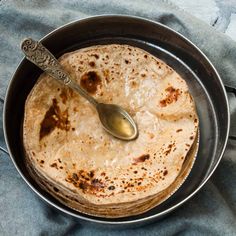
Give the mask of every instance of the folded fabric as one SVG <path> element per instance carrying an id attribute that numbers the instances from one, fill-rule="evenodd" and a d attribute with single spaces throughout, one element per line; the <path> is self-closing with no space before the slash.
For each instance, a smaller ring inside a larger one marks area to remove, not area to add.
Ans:
<path id="1" fill-rule="evenodd" d="M 201 191 L 183 206 L 165 218 L 153 224 L 133 229 L 110 229 L 105 226 L 99 228 L 91 223 L 80 221 L 64 214 L 44 203 L 24 182 L 16 170 L 8 155 L 0 150 L 0 235 L 120 235 L 178 235 L 236 235 L 235 217 L 236 211 L 236 141 L 230 140 L 224 157 L 214 175 Z M 69 1 L 64 0 L 56 1 L 4 1 L 0 2 L 0 49 L 1 53 L 0 62 L 0 101 L 4 99 L 6 87 L 23 55 L 20 50 L 19 44 L 26 36 L 39 39 L 52 30 L 71 21 L 98 14 L 124 14 L 140 16 L 160 22 L 176 30 L 188 38 L 200 48 L 208 57 L 217 69 L 226 85 L 236 87 L 236 43 L 226 36 L 216 31 L 207 25 L 165 1 L 152 0 L 138 1 L 113 0 Z M 236 100 L 234 94 L 229 94 L 232 122 L 231 132 L 236 132 Z M 0 125 L 0 146 L 5 147 L 1 120 Z M 0 112 L 2 115 L 2 104 L 0 104 Z"/>

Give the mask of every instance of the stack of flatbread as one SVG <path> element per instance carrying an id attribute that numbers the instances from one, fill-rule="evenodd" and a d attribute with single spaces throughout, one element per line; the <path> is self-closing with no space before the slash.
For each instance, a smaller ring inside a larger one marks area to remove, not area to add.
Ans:
<path id="1" fill-rule="evenodd" d="M 186 82 L 169 66 L 142 49 L 126 45 L 112 44 L 93 46 L 65 54 L 59 59 L 62 66 L 76 82 L 100 102 L 120 105 L 131 114 L 138 126 L 139 132 L 138 139 L 131 141 L 123 141 L 115 138 L 108 134 L 102 127 L 95 109 L 82 97 L 44 73 L 40 77 L 28 97 L 25 106 L 23 137 L 27 167 L 31 175 L 38 184 L 62 203 L 80 212 L 91 215 L 105 217 L 120 217 L 140 214 L 158 205 L 173 194 L 183 182 L 189 173 L 193 164 L 198 145 L 198 120 L 193 99 L 190 94 Z"/>

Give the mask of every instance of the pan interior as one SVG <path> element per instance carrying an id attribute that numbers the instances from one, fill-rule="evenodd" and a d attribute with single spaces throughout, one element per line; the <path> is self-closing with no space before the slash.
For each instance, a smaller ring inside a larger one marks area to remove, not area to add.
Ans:
<path id="1" fill-rule="evenodd" d="M 21 137 L 21 127 L 24 111 L 24 103 L 37 78 L 41 72 L 33 65 L 25 60 L 21 63 L 12 80 L 7 93 L 4 116 L 5 124 L 5 134 L 8 146 L 11 151 L 13 161 L 21 174 L 34 190 L 51 204 L 60 207 L 60 209 L 75 216 L 89 220 L 96 220 L 102 223 L 120 223 L 131 222 L 151 216 L 155 215 L 157 216 L 182 201 L 197 189 L 202 184 L 214 167 L 218 160 L 222 151 L 221 150 L 224 145 L 224 136 L 227 136 L 227 116 L 227 109 L 223 107 L 227 104 L 221 90 L 221 85 L 217 79 L 210 65 L 204 66 L 204 57 L 201 62 L 197 60 L 202 56 L 197 54 L 197 49 L 188 52 L 185 48 L 190 47 L 189 43 L 182 39 L 182 48 L 178 41 L 182 38 L 176 34 L 177 41 L 176 48 L 173 43 L 173 39 L 166 37 L 170 35 L 174 36 L 173 32 L 154 24 L 153 28 L 143 29 L 142 35 L 148 34 L 153 36 L 150 39 L 140 36 L 140 32 L 134 33 L 135 26 L 137 28 L 142 20 L 138 19 L 137 22 L 126 22 L 122 19 L 120 23 L 117 27 L 120 29 L 126 25 L 127 32 L 116 32 L 113 25 L 114 32 L 113 35 L 109 35 L 108 31 L 113 29 L 107 24 L 106 32 L 99 31 L 99 20 L 97 31 L 91 36 L 89 31 L 87 34 L 87 39 L 70 39 L 63 36 L 68 29 L 75 34 L 76 27 L 78 27 L 76 23 L 71 26 L 56 32 L 44 40 L 47 47 L 58 56 L 66 52 L 93 45 L 114 43 L 125 44 L 142 48 L 165 62 L 178 72 L 187 83 L 194 99 L 199 117 L 200 127 L 200 140 L 198 154 L 192 170 L 188 178 L 178 191 L 164 203 L 141 215 L 116 219 L 106 219 L 84 215 L 77 212 L 63 205 L 41 189 L 30 177 L 23 162 L 23 155 Z M 219 102 L 215 96 L 214 87 L 218 92 L 218 96 L 221 101 L 222 107 L 216 106 Z M 60 40 L 53 46 L 55 35 L 61 35 Z M 155 35 L 155 33 L 164 34 L 164 39 Z M 150 31 L 152 29 L 158 32 Z M 109 17 L 105 20 L 109 21 Z"/>

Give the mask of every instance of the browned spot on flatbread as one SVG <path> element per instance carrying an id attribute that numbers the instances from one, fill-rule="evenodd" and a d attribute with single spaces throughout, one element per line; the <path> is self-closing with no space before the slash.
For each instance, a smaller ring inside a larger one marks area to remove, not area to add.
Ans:
<path id="1" fill-rule="evenodd" d="M 159 102 L 161 107 L 165 107 L 170 104 L 177 101 L 180 94 L 180 90 L 178 89 L 176 89 L 171 86 L 167 88 L 166 89 L 166 90 L 168 93 L 165 99 L 164 99 Z"/>
<path id="2" fill-rule="evenodd" d="M 93 94 L 94 93 L 97 91 L 97 87 L 101 84 L 101 80 L 97 73 L 94 71 L 90 71 L 86 73 L 81 77 L 81 79 L 80 84 L 82 88 L 83 88 L 88 92 Z"/>
<path id="3" fill-rule="evenodd" d="M 95 62 L 94 61 L 90 61 L 89 64 L 92 68 L 93 67 L 95 66 Z"/>
<path id="4" fill-rule="evenodd" d="M 79 95 L 75 93 L 77 92 L 74 92 L 71 88 L 67 88 L 68 96 L 70 98 L 76 97 Z"/>
<path id="5" fill-rule="evenodd" d="M 167 148 L 164 153 L 166 156 L 171 152 L 172 148 L 174 145 L 175 144 L 169 144 Z"/>
<path id="6" fill-rule="evenodd" d="M 60 107 L 59 107 L 56 99 L 54 99 L 52 100 L 52 104 L 51 106 L 46 113 L 43 120 L 42 119 L 41 125 L 39 138 L 40 140 L 51 133 L 55 128 L 59 128 L 59 129 L 68 131 L 70 127 L 69 128 L 70 123 L 68 119 L 68 110 L 66 110 L 63 112 L 61 112 Z"/>
<path id="7" fill-rule="evenodd" d="M 153 133 L 148 133 L 150 139 L 153 139 L 155 136 Z"/>
<path id="8" fill-rule="evenodd" d="M 79 188 L 83 190 L 86 190 L 88 186 L 85 182 L 80 182 L 79 184 Z"/>
<path id="9" fill-rule="evenodd" d="M 150 157 L 150 155 L 149 154 L 146 154 L 142 155 L 140 157 L 136 158 L 134 158 L 134 162 L 136 163 L 143 162 L 149 159 Z"/>
<path id="10" fill-rule="evenodd" d="M 50 166 L 54 168 L 58 169 L 57 163 L 52 163 Z"/>
<path id="11" fill-rule="evenodd" d="M 114 190 L 115 188 L 115 186 L 109 186 L 108 189 L 110 190 Z"/>
<path id="12" fill-rule="evenodd" d="M 65 104 L 67 100 L 67 97 L 66 90 L 62 90 L 60 94 L 60 98 L 62 99 L 62 103 Z"/>
<path id="13" fill-rule="evenodd" d="M 55 192 L 59 192 L 59 189 L 55 187 L 53 187 L 53 189 Z"/>
<path id="14" fill-rule="evenodd" d="M 89 186 L 90 188 L 90 190 L 95 191 L 93 190 L 97 190 L 101 188 L 104 188 L 104 185 L 101 180 L 97 179 L 94 179 L 91 181 L 91 185 Z"/>
<path id="15" fill-rule="evenodd" d="M 178 132 L 176 133 L 183 131 L 183 129 L 179 129 L 175 131 Z"/>
<path id="16" fill-rule="evenodd" d="M 93 56 L 97 59 L 99 59 L 99 55 L 95 54 L 91 54 L 91 56 Z"/>
<path id="17" fill-rule="evenodd" d="M 75 173 L 74 174 L 73 172 L 72 177 L 75 181 L 78 181 L 78 175 Z"/>
<path id="18" fill-rule="evenodd" d="M 89 175 L 92 179 L 94 176 L 94 171 L 90 171 L 89 174 Z"/>
<path id="19" fill-rule="evenodd" d="M 76 173 L 68 174 L 67 178 L 65 180 L 70 183 L 72 183 L 75 187 L 80 189 L 87 193 L 91 194 L 95 194 L 99 192 L 103 192 L 105 187 L 105 184 L 101 181 L 103 180 L 94 177 L 95 173 L 94 170 L 89 171 L 89 172 L 82 170 L 80 170 L 80 171 Z"/>
<path id="20" fill-rule="evenodd" d="M 131 87 L 133 87 L 134 88 L 138 86 L 136 85 L 138 85 L 136 81 L 132 81 L 131 83 Z"/>
<path id="21" fill-rule="evenodd" d="M 108 69 L 104 69 L 106 70 L 103 70 L 104 77 L 107 83 L 109 83 L 109 74 L 110 74 Z"/>

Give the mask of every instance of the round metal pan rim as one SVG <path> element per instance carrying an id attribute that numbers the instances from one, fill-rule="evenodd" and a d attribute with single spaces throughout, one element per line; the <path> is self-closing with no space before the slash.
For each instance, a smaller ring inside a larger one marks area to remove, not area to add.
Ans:
<path id="1" fill-rule="evenodd" d="M 183 200 L 166 210 L 156 214 L 138 219 L 123 221 L 119 221 L 119 218 L 114 221 L 101 220 L 92 218 L 89 216 L 83 216 L 78 213 L 73 213 L 63 208 L 52 202 L 37 190 L 34 187 L 27 179 L 17 165 L 16 161 L 14 159 L 11 151 L 9 147 L 8 138 L 6 130 L 6 112 L 7 107 L 6 102 L 4 103 L 3 112 L 3 128 L 6 145 L 10 155 L 10 157 L 20 175 L 32 190 L 49 204 L 60 210 L 65 213 L 80 219 L 88 221 L 95 223 L 103 224 L 120 225 L 120 224 L 127 225 L 131 224 L 150 220 L 156 218 L 160 216 L 164 216 L 175 209 L 183 204 L 195 195 L 205 184 L 209 179 L 214 172 L 218 165 L 225 151 L 228 139 L 229 134 L 230 122 L 230 114 L 228 101 L 226 98 L 227 113 L 228 119 L 227 124 L 226 138 L 223 145 L 221 154 L 214 167 L 209 174 L 205 179 L 198 187 L 198 188 Z M 217 77 L 225 97 L 228 98 L 222 81 L 220 76 L 214 66 L 204 53 L 193 43 L 191 41 L 181 34 L 167 26 L 155 21 L 141 17 L 119 14 L 104 14 L 102 15 L 97 15 L 90 17 L 84 18 L 70 22 L 59 27 L 49 33 L 39 41 L 42 42 L 49 37 L 55 33 L 55 32 L 72 25 L 79 22 L 84 22 L 88 21 L 95 20 L 102 17 L 109 18 L 113 18 L 117 17 L 122 18 L 129 18 L 143 21 L 154 24 L 154 25 L 158 25 L 172 32 L 182 38 L 189 43 L 193 47 L 204 57 L 211 67 L 215 73 Z M 27 59 L 23 58 L 18 65 L 16 70 L 9 83 L 6 91 L 5 102 L 7 100 L 13 79 L 23 63 Z"/>

